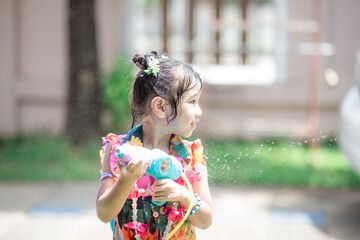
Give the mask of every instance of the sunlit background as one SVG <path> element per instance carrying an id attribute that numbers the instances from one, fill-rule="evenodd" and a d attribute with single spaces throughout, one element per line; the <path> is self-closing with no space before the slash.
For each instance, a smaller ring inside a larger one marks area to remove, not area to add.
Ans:
<path id="1" fill-rule="evenodd" d="M 360 55 L 359 0 L 100 0 L 94 1 L 66 0 L 0 0 L 0 225 L 0 239 L 44 239 L 50 235 L 63 239 L 111 239 L 110 229 L 96 218 L 94 207 L 100 168 L 98 152 L 101 146 L 101 137 L 110 132 L 122 134 L 129 130 L 131 119 L 127 102 L 130 83 L 138 70 L 130 61 L 134 54 L 155 51 L 191 64 L 200 75 L 204 84 L 200 103 L 203 111 L 202 118 L 192 139 L 202 138 L 208 163 L 209 180 L 214 200 L 215 216 L 213 227 L 206 231 L 199 231 L 198 239 L 359 239 L 360 210 Z M 30 224 L 22 232 L 17 229 L 26 222 Z M 62 226 L 65 230 L 61 231 L 53 225 Z"/>

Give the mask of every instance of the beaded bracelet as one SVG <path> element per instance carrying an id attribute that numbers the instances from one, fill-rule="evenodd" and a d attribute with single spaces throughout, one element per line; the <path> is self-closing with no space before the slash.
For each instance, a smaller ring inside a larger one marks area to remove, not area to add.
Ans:
<path id="1" fill-rule="evenodd" d="M 107 172 L 102 172 L 101 175 L 100 181 L 104 180 L 103 179 L 108 177 L 113 178 L 114 176 L 112 172 L 113 171 L 105 171 Z"/>
<path id="2" fill-rule="evenodd" d="M 200 196 L 199 197 L 197 193 L 194 193 L 194 197 L 196 198 L 197 202 L 195 208 L 191 211 L 189 215 L 195 215 L 196 213 L 200 208 L 200 206 L 202 202 Z"/>

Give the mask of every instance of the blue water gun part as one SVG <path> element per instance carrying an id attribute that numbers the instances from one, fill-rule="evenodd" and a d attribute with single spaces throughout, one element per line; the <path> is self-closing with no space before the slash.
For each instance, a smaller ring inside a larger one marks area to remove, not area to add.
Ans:
<path id="1" fill-rule="evenodd" d="M 124 144 L 115 149 L 115 154 L 123 166 L 125 166 L 132 160 L 137 157 L 140 158 L 145 158 L 150 156 L 151 158 L 146 174 L 153 177 L 156 181 L 160 179 L 167 178 L 174 180 L 179 179 L 182 173 L 183 168 L 181 163 L 174 157 L 166 153 L 159 149 L 150 150 L 143 147 L 137 146 L 133 146 L 129 144 Z M 156 205 L 160 206 L 166 203 L 166 201 L 151 201 Z"/>

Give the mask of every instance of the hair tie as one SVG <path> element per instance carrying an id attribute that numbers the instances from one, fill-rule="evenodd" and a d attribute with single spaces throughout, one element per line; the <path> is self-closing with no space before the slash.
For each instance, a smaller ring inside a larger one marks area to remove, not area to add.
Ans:
<path id="1" fill-rule="evenodd" d="M 148 75 L 153 74 L 156 78 L 159 71 L 160 71 L 159 60 L 155 59 L 152 57 L 151 56 L 148 64 L 148 66 L 149 66 L 147 70 L 144 70 Z"/>
<path id="2" fill-rule="evenodd" d="M 101 172 L 101 176 L 100 181 L 101 181 L 106 178 L 114 178 L 114 173 L 113 175 L 112 171 L 108 171 L 104 172 Z"/>

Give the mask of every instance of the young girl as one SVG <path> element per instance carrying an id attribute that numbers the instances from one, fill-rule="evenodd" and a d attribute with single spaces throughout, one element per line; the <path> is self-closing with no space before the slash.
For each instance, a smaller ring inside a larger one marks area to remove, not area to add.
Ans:
<path id="1" fill-rule="evenodd" d="M 155 51 L 149 54 L 143 55 L 136 54 L 133 58 L 134 64 L 141 69 L 134 80 L 130 102 L 133 119 L 133 128 L 128 134 L 119 136 L 109 133 L 103 140 L 103 147 L 100 153 L 102 168 L 102 175 L 96 205 L 98 218 L 104 222 L 111 222 L 114 235 L 114 239 L 168 239 L 169 233 L 173 234 L 171 239 L 196 239 L 194 226 L 205 230 L 211 225 L 213 212 L 211 198 L 208 184 L 206 162 L 200 140 L 192 142 L 185 141 L 181 137 L 190 137 L 195 129 L 202 112 L 199 106 L 199 100 L 202 88 L 202 82 L 199 75 L 188 65 L 176 60 L 163 56 L 159 57 Z M 175 157 L 182 163 L 183 171 L 191 183 L 194 194 L 194 198 L 189 194 L 189 190 L 183 180 L 160 179 L 155 182 L 153 178 L 145 174 L 150 160 L 145 156 L 134 159 L 126 166 L 122 166 L 114 154 L 115 148 L 124 143 L 129 143 L 136 146 L 142 146 L 151 150 L 157 148 Z M 189 206 L 191 213 L 183 225 L 174 233 L 172 231 L 182 219 Z M 168 201 L 161 206 L 154 205 L 151 200 L 156 201 Z M 134 127 L 137 122 L 141 123 Z"/>

